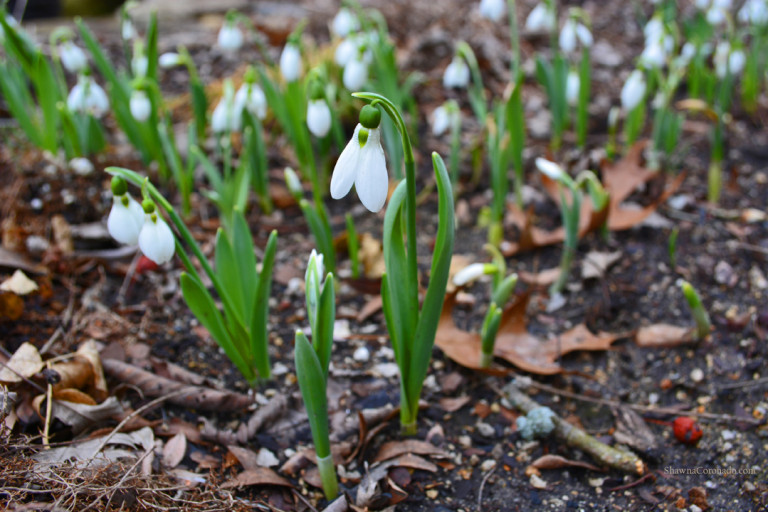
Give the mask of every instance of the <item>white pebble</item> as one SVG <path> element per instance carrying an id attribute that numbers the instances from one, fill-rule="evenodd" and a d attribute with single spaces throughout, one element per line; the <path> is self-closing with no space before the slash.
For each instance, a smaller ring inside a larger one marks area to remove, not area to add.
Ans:
<path id="1" fill-rule="evenodd" d="M 690 376 L 691 380 L 695 383 L 698 383 L 704 380 L 704 372 L 700 368 L 696 368 L 691 371 Z"/>
<path id="2" fill-rule="evenodd" d="M 725 430 L 721 433 L 722 438 L 726 441 L 729 441 L 735 439 L 736 435 L 735 431 Z"/>
<path id="3" fill-rule="evenodd" d="M 357 348 L 354 352 L 353 357 L 354 360 L 360 362 L 367 362 L 370 358 L 370 352 L 366 346 L 362 346 Z"/>

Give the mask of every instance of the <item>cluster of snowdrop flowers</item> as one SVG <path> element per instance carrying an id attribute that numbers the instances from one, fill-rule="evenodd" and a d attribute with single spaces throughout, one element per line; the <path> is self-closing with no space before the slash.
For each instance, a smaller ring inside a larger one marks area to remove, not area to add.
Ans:
<path id="1" fill-rule="evenodd" d="M 465 88 L 468 86 L 470 78 L 470 69 L 462 56 L 457 53 L 453 58 L 450 64 L 446 68 L 443 75 L 443 86 L 448 89 L 453 88 Z"/>
<path id="2" fill-rule="evenodd" d="M 266 117 L 267 109 L 267 102 L 266 97 L 262 89 L 255 81 L 255 72 L 250 68 L 246 73 L 244 81 L 236 93 L 231 78 L 225 81 L 223 95 L 213 112 L 211 118 L 211 128 L 214 133 L 237 132 L 241 130 L 243 110 L 245 110 L 262 121 Z"/>
<path id="3" fill-rule="evenodd" d="M 695 3 L 696 7 L 706 12 L 705 16 L 708 23 L 714 26 L 722 25 L 728 18 L 728 12 L 732 6 L 732 0 L 696 0 Z"/>
<path id="4" fill-rule="evenodd" d="M 330 191 L 332 198 L 339 199 L 347 195 L 353 184 L 363 205 L 372 212 L 378 212 L 384 206 L 388 192 L 388 177 L 384 152 L 381 143 L 381 132 L 380 128 L 381 114 L 378 109 L 366 104 L 361 110 L 360 121 L 356 127 L 353 136 L 339 157 L 334 168 L 330 186 Z"/>
<path id="5" fill-rule="evenodd" d="M 668 58 L 674 50 L 675 43 L 674 38 L 668 31 L 663 22 L 659 14 L 657 14 L 650 19 L 643 30 L 645 38 L 645 46 L 643 51 L 640 56 L 639 61 L 642 66 L 652 69 L 661 69 L 666 63 Z"/>
<path id="6" fill-rule="evenodd" d="M 77 82 L 70 92 L 67 99 L 67 105 L 70 111 L 93 115 L 94 117 L 99 118 L 103 116 L 109 109 L 109 100 L 104 90 L 87 72 L 79 73 Z"/>
<path id="7" fill-rule="evenodd" d="M 154 203 L 147 198 L 141 206 L 127 191 L 127 183 L 122 178 L 114 177 L 111 183 L 111 187 L 113 195 L 113 205 L 107 220 L 108 231 L 113 238 L 119 242 L 128 245 L 138 245 L 145 256 L 159 265 L 168 261 L 173 257 L 175 250 L 175 238 L 170 228 L 158 213 Z"/>
<path id="8" fill-rule="evenodd" d="M 577 43 L 586 48 L 590 48 L 593 44 L 594 40 L 591 32 L 588 27 L 574 16 L 569 16 L 564 25 L 559 35 L 559 45 L 561 50 L 567 54 L 573 54 L 577 48 Z"/>
<path id="9" fill-rule="evenodd" d="M 326 100 L 322 84 L 318 80 L 314 80 L 310 87 L 310 97 L 307 106 L 307 125 L 311 133 L 319 138 L 325 137 L 331 129 L 332 119 L 330 109 Z"/>
<path id="10" fill-rule="evenodd" d="M 495 22 L 500 21 L 506 12 L 506 5 L 505 0 L 480 0 L 479 11 L 481 16 Z"/>
<path id="11" fill-rule="evenodd" d="M 374 32 L 368 33 L 349 33 L 346 38 L 339 43 L 335 51 L 334 60 L 337 64 L 343 68 L 342 82 L 345 88 L 351 91 L 355 91 L 361 89 L 368 80 L 368 69 L 373 59 L 372 45 L 378 44 L 378 34 Z"/>
<path id="12" fill-rule="evenodd" d="M 715 72 L 718 78 L 723 78 L 730 74 L 732 76 L 737 76 L 741 74 L 746 64 L 746 56 L 743 50 L 738 47 L 732 48 L 731 44 L 727 41 L 722 41 L 716 47 L 713 58 L 713 62 L 715 67 Z"/>
<path id="13" fill-rule="evenodd" d="M 634 69 L 631 73 L 622 88 L 620 95 L 622 107 L 627 113 L 635 109 L 645 97 L 646 87 L 645 77 L 642 71 L 638 69 Z"/>
<path id="14" fill-rule="evenodd" d="M 739 22 L 747 24 L 762 25 L 768 23 L 768 2 L 765 0 L 747 0 L 737 14 Z"/>
<path id="15" fill-rule="evenodd" d="M 547 0 L 543 0 L 535 6 L 526 19 L 525 26 L 525 31 L 532 33 L 545 33 L 553 31 L 555 28 L 557 23 L 555 10 L 551 2 Z"/>
<path id="16" fill-rule="evenodd" d="M 61 63 L 66 70 L 71 73 L 80 73 L 86 70 L 88 66 L 88 60 L 84 51 L 70 40 L 68 39 L 61 42 L 58 46 L 58 51 Z"/>

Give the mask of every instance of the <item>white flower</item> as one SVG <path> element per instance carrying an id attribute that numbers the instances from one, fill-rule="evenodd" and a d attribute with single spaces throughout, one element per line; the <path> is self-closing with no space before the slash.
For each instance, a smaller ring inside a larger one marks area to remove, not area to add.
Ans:
<path id="1" fill-rule="evenodd" d="M 698 9 L 703 10 L 707 8 L 710 4 L 711 0 L 695 0 L 695 5 Z"/>
<path id="2" fill-rule="evenodd" d="M 123 244 L 130 245 L 137 245 L 139 238 L 139 234 L 144 223 L 145 215 L 141 205 L 127 193 L 120 196 L 113 196 L 113 205 L 107 220 L 107 226 L 110 234 L 114 239 Z"/>
<path id="3" fill-rule="evenodd" d="M 88 113 L 98 118 L 103 116 L 109 108 L 109 101 L 107 96 L 103 89 L 88 75 L 80 75 L 77 83 L 70 92 L 67 99 L 67 105 L 70 110 L 74 112 Z"/>
<path id="4" fill-rule="evenodd" d="M 147 72 L 148 66 L 148 60 L 146 56 L 142 55 L 135 55 L 131 61 L 131 66 L 132 72 L 135 77 L 145 77 Z"/>
<path id="5" fill-rule="evenodd" d="M 738 18 L 741 23 L 751 23 L 757 25 L 762 25 L 768 22 L 768 2 L 765 0 L 747 0 L 738 13 Z"/>
<path id="6" fill-rule="evenodd" d="M 543 158 L 536 158 L 535 163 L 537 169 L 551 179 L 557 181 L 563 178 L 565 174 L 562 168 L 558 165 L 551 161 L 547 160 Z"/>
<path id="7" fill-rule="evenodd" d="M 580 86 L 580 78 L 578 72 L 574 70 L 570 70 L 567 77 L 566 86 L 566 97 L 567 101 L 570 106 L 575 106 L 578 102 L 579 98 Z"/>
<path id="8" fill-rule="evenodd" d="M 358 91 L 368 81 L 368 65 L 359 57 L 354 58 L 345 65 L 343 73 L 343 83 L 346 89 L 350 91 Z"/>
<path id="9" fill-rule="evenodd" d="M 590 30 L 585 25 L 581 23 L 576 23 L 576 34 L 578 39 L 582 46 L 586 48 L 590 48 L 594 43 L 594 39 L 592 34 Z"/>
<path id="10" fill-rule="evenodd" d="M 219 31 L 217 41 L 219 47 L 226 52 L 232 52 L 236 51 L 242 47 L 244 39 L 243 33 L 235 23 L 231 22 L 226 22 Z"/>
<path id="11" fill-rule="evenodd" d="M 486 274 L 492 273 L 497 269 L 493 264 L 473 263 L 461 269 L 454 275 L 452 280 L 454 285 L 458 287 L 462 287 L 469 283 L 478 279 Z"/>
<path id="12" fill-rule="evenodd" d="M 547 32 L 552 31 L 556 24 L 555 13 L 545 2 L 539 2 L 530 13 L 525 23 L 525 27 L 526 31 L 533 33 Z"/>
<path id="13" fill-rule="evenodd" d="M 377 212 L 382 208 L 386 200 L 388 191 L 388 177 L 384 153 L 380 140 L 381 136 L 379 128 L 367 129 L 358 124 L 351 139 L 336 162 L 332 176 L 330 188 L 331 196 L 335 199 L 340 199 L 348 193 L 354 183 L 359 197 L 363 205 L 372 212 Z M 367 137 L 361 147 L 360 140 L 361 130 L 367 130 Z"/>
<path id="14" fill-rule="evenodd" d="M 308 264 L 305 273 L 305 282 L 308 284 L 307 289 L 317 287 L 319 288 L 322 284 L 325 271 L 324 266 L 324 258 L 323 254 L 318 254 L 316 250 L 313 249 L 308 260 Z"/>
<path id="15" fill-rule="evenodd" d="M 358 30 L 360 25 L 356 16 L 347 8 L 341 8 L 332 21 L 331 28 L 331 32 L 337 36 L 344 37 L 350 33 Z"/>
<path id="16" fill-rule="evenodd" d="M 653 69 L 658 69 L 663 67 L 666 61 L 666 53 L 661 41 L 656 41 L 645 47 L 639 58 L 639 62 L 642 66 Z"/>
<path id="17" fill-rule="evenodd" d="M 740 75 L 744 68 L 746 63 L 746 57 L 744 52 L 740 49 L 734 49 L 730 54 L 728 61 L 728 69 L 732 75 Z"/>
<path id="18" fill-rule="evenodd" d="M 481 0 L 479 8 L 480 15 L 492 21 L 497 22 L 501 20 L 505 13 L 506 9 L 505 0 Z"/>
<path id="19" fill-rule="evenodd" d="M 258 84 L 251 82 L 244 82 L 235 94 L 234 103 L 234 109 L 239 117 L 244 109 L 261 120 L 266 119 L 267 109 L 267 102 L 265 94 Z"/>
<path id="20" fill-rule="evenodd" d="M 161 55 L 158 60 L 159 67 L 166 69 L 174 67 L 180 65 L 182 62 L 181 56 L 177 53 L 173 52 L 168 52 Z"/>
<path id="21" fill-rule="evenodd" d="M 242 106 L 239 110 L 236 107 L 232 82 L 228 79 L 225 83 L 223 96 L 213 111 L 211 119 L 211 127 L 214 133 L 221 133 L 229 131 L 236 132 L 240 130 L 242 113 Z"/>
<path id="22" fill-rule="evenodd" d="M 331 127 L 331 114 L 330 109 L 327 103 L 324 99 L 317 99 L 308 101 L 307 114 L 307 125 L 312 134 L 320 138 L 325 137 L 328 133 Z"/>
<path id="23" fill-rule="evenodd" d="M 711 25 L 715 26 L 720 25 L 726 21 L 727 15 L 726 9 L 714 5 L 707 10 L 706 15 L 707 22 Z"/>
<path id="24" fill-rule="evenodd" d="M 299 48 L 296 44 L 290 42 L 284 46 L 280 59 L 280 70 L 283 77 L 286 82 L 291 82 L 295 81 L 300 77 L 302 69 L 301 56 Z"/>
<path id="25" fill-rule="evenodd" d="M 147 120 L 151 113 L 151 103 L 146 93 L 142 90 L 137 89 L 132 92 L 129 103 L 130 111 L 136 121 L 143 122 Z"/>
<path id="26" fill-rule="evenodd" d="M 86 54 L 81 48 L 69 41 L 63 42 L 59 48 L 59 52 L 62 65 L 69 73 L 77 73 L 83 70 L 87 67 L 88 62 Z"/>
<path id="27" fill-rule="evenodd" d="M 170 228 L 157 212 L 145 215 L 145 219 L 138 236 L 138 243 L 141 250 L 147 258 L 160 265 L 169 261 L 173 257 L 175 250 L 175 241 L 174 236 Z"/>
<path id="28" fill-rule="evenodd" d="M 334 54 L 334 61 L 340 66 L 344 66 L 354 58 L 359 50 L 359 45 L 355 37 L 348 37 L 339 43 Z"/>
<path id="29" fill-rule="evenodd" d="M 457 55 L 453 57 L 451 63 L 446 68 L 443 77 L 443 84 L 445 88 L 464 88 L 468 85 L 470 77 L 470 71 L 468 66 L 464 60 L 459 56 Z"/>
<path id="30" fill-rule="evenodd" d="M 69 165 L 70 169 L 77 174 L 83 176 L 90 175 L 94 170 L 94 166 L 92 162 L 87 158 L 81 157 L 76 157 L 70 160 Z"/>
<path id="31" fill-rule="evenodd" d="M 559 45 L 562 51 L 566 53 L 571 53 L 575 51 L 576 47 L 576 22 L 570 17 L 565 23 L 559 35 Z"/>
<path id="32" fill-rule="evenodd" d="M 284 178 L 288 189 L 292 195 L 298 199 L 300 199 L 303 194 L 303 188 L 300 180 L 295 172 L 292 168 L 286 167 L 284 170 Z"/>
<path id="33" fill-rule="evenodd" d="M 661 39 L 665 35 L 665 30 L 663 22 L 660 16 L 656 15 L 651 18 L 643 29 L 646 46 Z"/>
<path id="34" fill-rule="evenodd" d="M 432 132 L 435 136 L 439 136 L 443 134 L 450 126 L 451 122 L 450 115 L 445 105 L 441 105 L 435 109 L 432 115 Z"/>
<path id="35" fill-rule="evenodd" d="M 621 100 L 622 106 L 626 112 L 632 111 L 644 98 L 646 90 L 646 85 L 644 76 L 642 71 L 635 69 L 630 75 L 621 90 Z"/>
<path id="36" fill-rule="evenodd" d="M 128 41 L 133 39 L 137 37 L 138 35 L 133 24 L 129 18 L 123 18 L 121 25 L 121 36 L 124 41 Z"/>
<path id="37" fill-rule="evenodd" d="M 732 74 L 733 70 L 731 64 L 731 46 L 726 40 L 717 45 L 713 58 L 713 62 L 715 67 L 715 73 L 720 78 L 724 78 L 730 70 Z M 736 57 L 735 62 L 738 72 L 742 71 L 738 67 L 740 63 L 742 69 L 744 62 L 738 62 L 742 59 L 740 57 Z"/>

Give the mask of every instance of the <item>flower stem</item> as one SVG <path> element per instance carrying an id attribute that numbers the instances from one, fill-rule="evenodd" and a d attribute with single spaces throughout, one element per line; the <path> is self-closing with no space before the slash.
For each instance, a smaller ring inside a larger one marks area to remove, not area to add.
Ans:
<path id="1" fill-rule="evenodd" d="M 332 455 L 330 454 L 324 457 L 317 457 L 317 465 L 323 489 L 325 496 L 328 501 L 335 499 L 338 494 L 338 484 L 337 477 Z"/>

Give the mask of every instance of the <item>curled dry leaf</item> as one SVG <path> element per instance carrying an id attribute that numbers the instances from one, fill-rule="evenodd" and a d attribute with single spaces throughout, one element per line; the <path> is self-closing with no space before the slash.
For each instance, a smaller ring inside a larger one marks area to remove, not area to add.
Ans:
<path id="1" fill-rule="evenodd" d="M 16 351 L 8 362 L 0 370 L 0 383 L 7 384 L 12 384 L 21 382 L 25 378 L 29 378 L 43 369 L 44 364 L 40 355 L 36 347 L 28 342 L 24 342 Z"/>
<path id="2" fill-rule="evenodd" d="M 567 459 L 558 455 L 548 454 L 540 457 L 533 462 L 532 462 L 530 466 L 537 469 L 558 469 L 568 467 L 578 467 L 595 471 L 603 471 L 596 466 L 586 462 Z"/>
<path id="3" fill-rule="evenodd" d="M 678 346 L 684 344 L 693 342 L 695 339 L 694 333 L 696 329 L 660 323 L 642 327 L 638 329 L 635 335 L 635 341 L 638 346 L 648 348 L 661 348 Z"/>
<path id="4" fill-rule="evenodd" d="M 555 361 L 563 355 L 576 350 L 607 350 L 621 335 L 606 333 L 592 334 L 583 323 L 553 338 L 542 340 L 527 331 L 525 314 L 529 297 L 525 294 L 504 310 L 493 354 L 504 359 L 521 369 L 533 373 L 548 375 L 560 373 L 563 368 Z M 455 302 L 455 295 L 448 295 L 445 300 L 434 343 L 449 357 L 465 367 L 493 373 L 508 373 L 504 370 L 489 370 L 479 367 L 481 342 L 479 334 L 465 331 L 458 328 L 453 321 L 452 313 Z"/>
<path id="5" fill-rule="evenodd" d="M 258 463 L 258 454 L 249 449 L 235 445 L 228 445 L 227 448 L 232 455 L 240 462 L 244 470 L 254 470 L 261 467 Z"/>
<path id="6" fill-rule="evenodd" d="M 257 468 L 244 471 L 220 486 L 223 488 L 232 488 L 237 487 L 266 485 L 293 488 L 293 484 L 289 481 L 278 474 L 274 470 L 267 468 Z"/>
<path id="7" fill-rule="evenodd" d="M 387 461 L 398 457 L 402 455 L 408 454 L 427 455 L 441 457 L 446 457 L 447 455 L 443 450 L 427 442 L 412 439 L 401 441 L 390 441 L 383 444 L 373 460 L 375 462 Z"/>
<path id="8" fill-rule="evenodd" d="M 51 411 L 53 417 L 68 425 L 70 425 L 74 434 L 78 434 L 90 427 L 98 424 L 106 420 L 124 414 L 124 409 L 116 397 L 110 397 L 103 402 L 95 405 L 87 403 L 79 403 L 53 399 Z M 44 407 L 45 394 L 34 398 L 33 405 L 41 417 L 45 416 Z M 86 397 L 90 399 L 87 395 L 80 393 L 75 390 L 69 390 L 72 392 L 79 393 L 79 397 Z"/>
<path id="9" fill-rule="evenodd" d="M 97 458 L 112 460 L 122 457 L 135 457 L 139 455 L 134 451 L 123 450 L 113 451 L 106 447 L 126 446 L 134 450 L 141 449 L 141 454 L 154 448 L 154 435 L 151 428 L 146 427 L 130 433 L 114 433 L 107 436 L 95 438 L 39 452 L 31 457 L 37 462 L 41 464 L 61 463 L 73 459 L 79 461 L 86 461 Z M 104 438 L 108 438 L 105 445 Z"/>
<path id="10" fill-rule="evenodd" d="M 162 453 L 162 462 L 165 467 L 170 468 L 174 468 L 180 464 L 186 454 L 187 446 L 187 440 L 185 435 L 181 431 L 165 443 Z"/>

